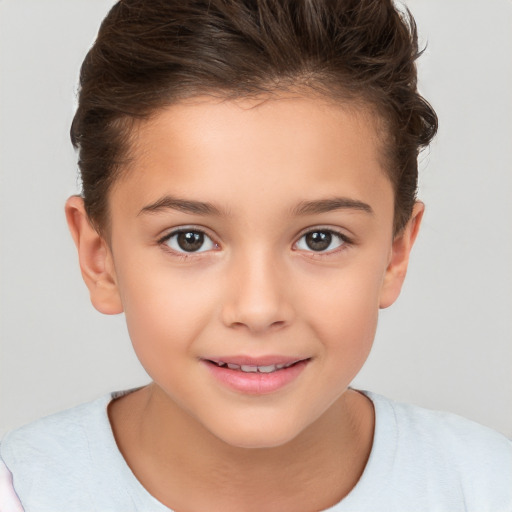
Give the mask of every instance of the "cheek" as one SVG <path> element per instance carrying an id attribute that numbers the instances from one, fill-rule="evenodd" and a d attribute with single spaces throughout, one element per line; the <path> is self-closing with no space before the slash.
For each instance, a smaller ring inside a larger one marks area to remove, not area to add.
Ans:
<path id="1" fill-rule="evenodd" d="M 339 292 L 332 302 L 323 304 L 319 301 L 316 302 L 315 309 L 312 314 L 317 313 L 316 317 L 321 320 L 314 323 L 318 339 L 323 340 L 327 347 L 330 355 L 335 355 L 343 359 L 345 364 L 354 363 L 357 367 L 360 362 L 365 360 L 373 342 L 376 330 L 378 317 L 378 308 L 375 304 L 375 297 L 368 297 L 358 289 L 354 290 L 348 287 Z"/>
<path id="2" fill-rule="evenodd" d="M 204 276 L 196 275 L 192 272 L 182 273 L 173 268 L 154 265 L 144 271 L 123 273 L 128 278 L 119 284 L 129 333 L 136 354 L 147 371 L 151 374 L 151 368 L 157 368 L 163 364 L 168 365 L 181 357 L 192 354 L 193 344 L 215 313 L 216 299 L 212 291 L 216 288 L 212 282 L 205 283 Z"/>
<path id="3" fill-rule="evenodd" d="M 322 340 L 329 350 L 330 355 L 335 354 L 345 361 L 344 364 L 352 364 L 356 366 L 366 359 L 374 339 L 378 317 L 380 291 L 384 269 L 373 261 L 366 261 L 362 261 L 328 273 L 321 279 L 317 276 L 312 277 L 311 282 L 303 282 L 310 293 L 296 293 L 296 295 L 304 297 L 301 307 L 302 314 L 306 320 L 313 328 L 318 339 Z"/>

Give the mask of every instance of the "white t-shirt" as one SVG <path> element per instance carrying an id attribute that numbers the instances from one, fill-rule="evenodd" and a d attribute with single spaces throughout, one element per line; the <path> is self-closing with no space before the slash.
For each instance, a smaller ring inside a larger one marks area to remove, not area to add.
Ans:
<path id="1" fill-rule="evenodd" d="M 512 443 L 499 433 L 452 414 L 430 411 L 414 406 L 394 402 L 376 394 L 365 392 L 374 403 L 376 415 L 375 433 L 370 457 L 360 480 L 351 492 L 328 512 L 512 512 Z M 107 404 L 123 392 L 110 394 L 94 401 L 42 419 L 7 434 L 0 446 L 1 457 L 12 474 L 14 487 L 26 512 L 170 512 L 168 508 L 151 496 L 133 474 L 118 450 L 107 415 Z M 0 512 L 18 512 L 16 505 L 8 503 L 10 472 L 4 472 L 4 487 L 0 486 Z"/>

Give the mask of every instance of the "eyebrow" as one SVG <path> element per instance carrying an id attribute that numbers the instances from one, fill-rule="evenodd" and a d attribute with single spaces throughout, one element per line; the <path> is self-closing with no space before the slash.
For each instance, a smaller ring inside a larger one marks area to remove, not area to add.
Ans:
<path id="1" fill-rule="evenodd" d="M 157 213 L 169 209 L 177 210 L 186 213 L 204 216 L 224 216 L 228 215 L 212 203 L 199 201 L 182 199 L 167 195 L 144 207 L 139 211 L 138 215 L 146 213 Z M 309 201 L 301 201 L 292 211 L 292 215 L 300 216 L 307 215 L 325 213 L 332 211 L 345 209 L 365 212 L 373 215 L 373 210 L 370 205 L 361 201 L 343 197 L 336 197 L 332 198 Z"/>
<path id="2" fill-rule="evenodd" d="M 205 216 L 210 215 L 218 216 L 225 215 L 225 213 L 211 203 L 192 200 L 186 200 L 167 195 L 142 208 L 138 214 L 139 215 L 145 213 L 157 213 L 164 210 L 171 209 L 177 210 L 186 213 Z"/>
<path id="3" fill-rule="evenodd" d="M 310 201 L 302 201 L 291 211 L 295 216 L 325 213 L 337 210 L 353 210 L 365 212 L 373 216 L 374 212 L 370 205 L 361 201 L 344 197 L 336 197 L 332 198 Z"/>

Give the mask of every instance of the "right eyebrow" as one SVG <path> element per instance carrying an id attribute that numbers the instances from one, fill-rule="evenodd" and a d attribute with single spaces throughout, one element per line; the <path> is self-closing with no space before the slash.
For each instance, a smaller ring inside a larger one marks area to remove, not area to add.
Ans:
<path id="1" fill-rule="evenodd" d="M 192 200 L 183 199 L 175 197 L 169 195 L 165 195 L 154 202 L 145 206 L 139 211 L 138 215 L 149 213 L 156 213 L 170 209 L 177 210 L 186 213 L 204 216 L 210 215 L 217 216 L 222 216 L 227 214 L 211 203 Z"/>

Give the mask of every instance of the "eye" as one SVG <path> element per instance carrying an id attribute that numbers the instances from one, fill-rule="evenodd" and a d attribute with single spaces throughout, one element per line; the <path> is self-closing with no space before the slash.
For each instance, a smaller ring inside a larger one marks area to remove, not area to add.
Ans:
<path id="1" fill-rule="evenodd" d="M 301 250 L 319 252 L 327 252 L 335 250 L 348 242 L 348 240 L 342 235 L 331 230 L 319 230 L 314 230 L 304 234 L 299 240 L 296 245 L 297 249 Z"/>
<path id="2" fill-rule="evenodd" d="M 216 248 L 217 244 L 207 235 L 202 231 L 191 229 L 184 229 L 175 231 L 165 237 L 161 242 L 166 244 L 173 250 L 177 252 L 195 253 L 208 251 Z"/>

